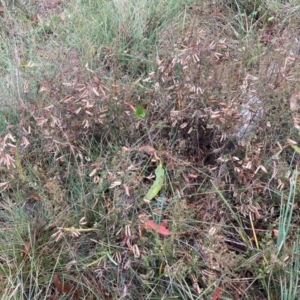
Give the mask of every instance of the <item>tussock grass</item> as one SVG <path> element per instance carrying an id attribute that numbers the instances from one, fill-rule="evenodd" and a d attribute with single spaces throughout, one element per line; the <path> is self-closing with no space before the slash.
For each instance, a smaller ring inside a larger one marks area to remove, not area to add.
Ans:
<path id="1" fill-rule="evenodd" d="M 0 225 L 0 296 L 4 299 L 297 299 L 299 252 L 297 205 L 298 185 L 298 154 L 291 145 L 298 141 L 299 61 L 299 6 L 296 2 L 260 1 L 219 1 L 214 3 L 202 1 L 95 1 L 26 1 L 20 0 L 0 3 L 1 30 L 0 63 L 1 108 L 0 113 L 0 170 L 1 174 Z M 158 195 L 150 201 L 143 200 L 153 182 L 156 168 L 161 161 L 165 172 L 164 184 Z"/>

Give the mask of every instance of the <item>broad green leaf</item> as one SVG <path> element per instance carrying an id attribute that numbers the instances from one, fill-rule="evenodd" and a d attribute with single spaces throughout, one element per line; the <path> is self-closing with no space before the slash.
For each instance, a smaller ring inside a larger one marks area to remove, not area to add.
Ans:
<path id="1" fill-rule="evenodd" d="M 152 185 L 148 191 L 144 199 L 149 201 L 153 199 L 160 191 L 163 185 L 165 176 L 165 173 L 161 162 L 160 162 L 155 171 L 156 178 Z"/>

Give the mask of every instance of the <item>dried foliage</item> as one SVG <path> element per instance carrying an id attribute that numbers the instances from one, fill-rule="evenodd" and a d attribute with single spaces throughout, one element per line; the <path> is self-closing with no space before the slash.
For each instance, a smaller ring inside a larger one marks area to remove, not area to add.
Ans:
<path id="1" fill-rule="evenodd" d="M 283 264 L 275 254 L 276 227 L 278 223 L 280 199 L 288 196 L 292 171 L 298 163 L 298 154 L 293 153 L 299 130 L 297 75 L 299 76 L 299 44 L 295 43 L 296 33 L 290 26 L 281 26 L 281 15 L 270 21 L 256 20 L 245 14 L 242 19 L 230 18 L 233 7 L 195 4 L 187 14 L 188 24 L 182 31 L 175 23 L 159 32 L 157 57 L 147 74 L 141 72 L 132 76 L 120 67 L 118 76 L 109 76 L 109 65 L 112 59 L 116 68 L 117 54 L 107 50 L 103 61 L 94 56 L 90 64 L 82 63 L 78 53 L 69 48 L 68 56 L 73 59 L 64 63 L 54 78 L 45 72 L 35 83 L 38 88 L 38 97 L 32 98 L 29 82 L 25 81 L 22 105 L 13 108 L 18 114 L 18 121 L 8 121 L 0 139 L 1 204 L 3 229 L 12 238 L 16 229 L 20 236 L 13 241 L 19 254 L 19 259 L 1 258 L 1 264 L 14 276 L 24 271 L 24 288 L 20 296 L 58 299 L 58 293 L 76 299 L 98 299 L 138 299 L 147 295 L 161 297 L 184 295 L 187 299 L 221 299 L 221 297 L 267 299 L 263 278 L 270 276 L 270 270 L 280 270 Z M 61 1 L 42 1 L 43 9 L 61 9 Z M 238 33 L 244 28 L 239 22 L 251 22 L 251 32 Z M 31 288 L 31 278 L 34 274 L 43 279 Z M 270 292 L 275 294 L 277 279 L 275 274 Z M 291 13 L 289 21 L 299 25 L 299 19 Z M 18 211 L 23 211 L 24 224 L 17 218 Z M 10 285 L 5 295 L 12 295 L 14 287 Z M 154 186 L 155 191 L 144 201 L 146 194 Z M 295 216 L 292 224 L 297 225 L 299 220 Z M 200 9 L 203 19 L 197 18 Z"/>

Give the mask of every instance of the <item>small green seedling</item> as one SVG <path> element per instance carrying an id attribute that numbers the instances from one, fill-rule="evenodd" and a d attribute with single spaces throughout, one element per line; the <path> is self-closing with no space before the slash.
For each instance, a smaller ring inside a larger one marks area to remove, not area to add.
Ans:
<path id="1" fill-rule="evenodd" d="M 137 108 L 136 106 L 134 113 L 136 117 L 141 118 L 145 118 L 147 110 L 142 107 L 138 106 Z"/>

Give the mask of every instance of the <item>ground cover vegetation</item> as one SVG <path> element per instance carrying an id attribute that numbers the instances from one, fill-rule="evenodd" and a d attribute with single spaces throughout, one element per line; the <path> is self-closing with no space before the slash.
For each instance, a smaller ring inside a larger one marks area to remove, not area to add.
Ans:
<path id="1" fill-rule="evenodd" d="M 0 0 L 0 7 L 0 189 L 0 299 L 147 299 L 299 299 L 299 239 L 298 166 L 300 150 L 296 144 L 299 140 L 300 16 L 300 1 L 259 0 L 255 1 L 233 0 L 200 1 L 184 0 L 149 1 L 140 0 Z"/>

